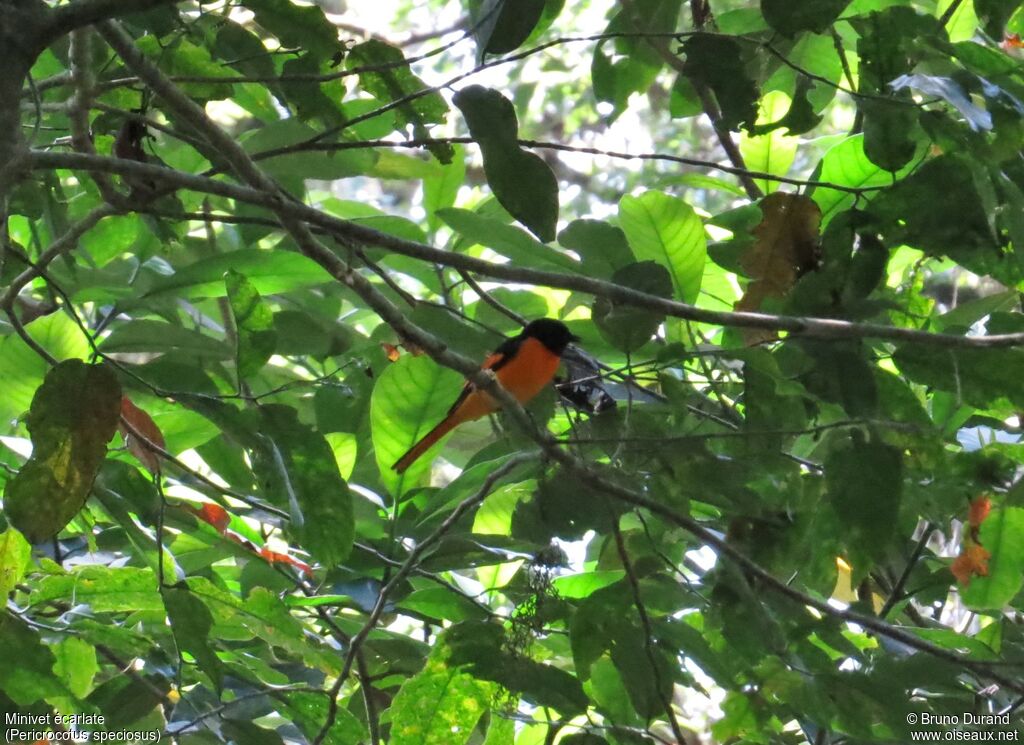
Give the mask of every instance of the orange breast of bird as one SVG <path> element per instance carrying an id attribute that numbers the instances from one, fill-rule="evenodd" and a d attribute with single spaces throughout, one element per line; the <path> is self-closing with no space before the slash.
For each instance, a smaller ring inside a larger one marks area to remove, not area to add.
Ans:
<path id="1" fill-rule="evenodd" d="M 538 340 L 532 337 L 524 340 L 513 357 L 504 364 L 500 364 L 502 360 L 497 354 L 483 364 L 484 370 L 497 368 L 496 377 L 501 386 L 520 402 L 525 403 L 531 400 L 550 384 L 560 364 L 560 357 L 552 352 Z M 498 402 L 488 393 L 481 391 L 472 391 L 453 413 L 453 417 L 460 423 L 477 419 L 492 413 L 500 408 Z"/>

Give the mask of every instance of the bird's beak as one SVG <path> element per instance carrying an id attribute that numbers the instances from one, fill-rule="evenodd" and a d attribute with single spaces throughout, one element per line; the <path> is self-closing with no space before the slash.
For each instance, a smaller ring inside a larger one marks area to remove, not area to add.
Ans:
<path id="1" fill-rule="evenodd" d="M 581 337 L 578 336 L 573 334 L 570 334 L 570 342 L 575 343 L 577 343 L 581 341 Z"/>

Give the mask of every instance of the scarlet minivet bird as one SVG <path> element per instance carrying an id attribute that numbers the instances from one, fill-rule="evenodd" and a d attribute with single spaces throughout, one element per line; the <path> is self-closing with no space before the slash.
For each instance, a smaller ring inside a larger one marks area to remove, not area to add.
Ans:
<path id="1" fill-rule="evenodd" d="M 506 340 L 485 361 L 481 369 L 493 371 L 501 386 L 521 403 L 527 403 L 549 385 L 558 369 L 562 354 L 570 343 L 579 340 L 561 321 L 544 318 L 530 322 L 518 336 Z M 459 424 L 478 419 L 496 411 L 501 405 L 491 396 L 467 381 L 460 395 L 441 422 L 410 448 L 391 468 L 401 474 L 428 449 Z"/>

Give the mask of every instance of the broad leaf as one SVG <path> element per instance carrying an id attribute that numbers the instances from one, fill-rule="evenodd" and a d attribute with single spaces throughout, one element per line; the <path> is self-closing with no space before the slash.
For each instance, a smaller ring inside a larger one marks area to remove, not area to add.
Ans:
<path id="1" fill-rule="evenodd" d="M 900 451 L 887 445 L 854 441 L 848 446 L 835 450 L 825 463 L 827 489 L 830 502 L 848 530 L 847 544 L 852 552 L 850 561 L 861 577 L 868 569 L 864 562 L 879 559 L 886 555 L 888 545 L 895 532 L 902 489 L 902 459 Z"/>
<path id="2" fill-rule="evenodd" d="M 547 0 L 485 0 L 476 13 L 476 37 L 481 57 L 486 54 L 503 54 L 513 51 L 527 39 L 543 15 Z"/>
<path id="3" fill-rule="evenodd" d="M 987 576 L 974 577 L 967 588 L 962 589 L 961 595 L 964 603 L 974 610 L 1002 610 L 1020 590 L 1024 573 L 1024 507 L 1005 507 L 995 510 L 982 522 L 979 533 L 979 543 L 990 553 Z"/>
<path id="4" fill-rule="evenodd" d="M 649 341 L 664 320 L 664 315 L 627 305 L 618 304 L 603 298 L 596 298 L 592 310 L 592 317 L 602 335 L 612 345 L 624 352 L 633 352 Z M 669 298 L 673 294 L 672 277 L 662 265 L 654 261 L 644 261 L 627 265 L 614 273 L 610 279 L 617 284 L 653 295 Z"/>
<path id="5" fill-rule="evenodd" d="M 22 708 L 44 698 L 66 696 L 69 692 L 59 678 L 52 672 L 55 660 L 52 653 L 35 631 L 11 614 L 5 613 L 0 616 L 0 652 L 5 662 L 0 668 L 0 690 Z"/>
<path id="6" fill-rule="evenodd" d="M 553 270 L 577 270 L 578 265 L 572 258 L 540 242 L 515 226 L 507 225 L 496 219 L 484 216 L 467 210 L 450 208 L 437 211 L 437 216 L 466 239 L 492 249 L 512 260 L 517 264 Z"/>
<path id="7" fill-rule="evenodd" d="M 186 652 L 195 659 L 201 670 L 211 677 L 216 687 L 220 687 L 223 674 L 222 664 L 209 643 L 209 633 L 213 623 L 212 615 L 205 604 L 197 598 L 184 586 L 164 587 L 161 592 L 167 615 L 179 652 Z"/>
<path id="8" fill-rule="evenodd" d="M 233 270 L 243 273 L 259 293 L 264 295 L 283 292 L 325 283 L 332 281 L 330 274 L 320 266 L 301 254 L 284 250 L 239 249 L 200 260 L 156 282 L 147 295 L 151 298 L 173 294 L 190 297 L 223 297 L 226 293 L 223 278 L 226 271 Z"/>
<path id="9" fill-rule="evenodd" d="M 512 102 L 495 90 L 473 85 L 460 90 L 452 100 L 462 113 L 472 136 L 479 143 L 483 156 L 485 173 L 496 198 L 506 210 L 541 240 L 547 242 L 554 240 L 559 207 L 557 181 L 549 166 L 539 156 L 521 149 L 518 143 L 518 122 Z"/>
<path id="10" fill-rule="evenodd" d="M 347 65 L 350 70 L 359 70 L 360 85 L 377 100 L 384 104 L 409 100 L 397 107 L 397 115 L 401 123 L 411 125 L 417 139 L 429 137 L 428 125 L 444 123 L 449 107 L 437 92 L 432 91 L 419 95 L 428 88 L 423 81 L 414 75 L 407 64 L 401 50 L 378 40 L 370 40 L 354 47 L 349 52 Z M 455 153 L 449 144 L 439 143 L 427 146 L 441 163 L 450 163 Z"/>
<path id="11" fill-rule="evenodd" d="M 16 584 L 20 582 L 31 562 L 31 546 L 17 529 L 9 527 L 0 534 L 0 596 L 7 597 L 14 588 Z"/>
<path id="12" fill-rule="evenodd" d="M 45 361 L 17 335 L 11 334 L 0 339 L 0 380 L 4 380 L 4 391 L 0 398 L 0 414 L 5 425 L 11 420 L 21 417 L 29 408 L 35 393 L 50 368 Z M 85 359 L 90 351 L 88 340 L 77 325 L 64 313 L 56 313 L 32 322 L 25 327 L 31 338 L 59 361 L 71 359 Z"/>
<path id="13" fill-rule="evenodd" d="M 237 374 L 240 381 L 246 380 L 258 372 L 274 353 L 277 341 L 273 314 L 251 282 L 241 273 L 230 269 L 225 277 L 226 291 L 235 326 L 237 350 L 236 355 Z"/>
<path id="14" fill-rule="evenodd" d="M 440 444 L 429 450 L 402 474 L 397 474 L 391 467 L 411 446 L 429 432 L 445 415 L 459 394 L 461 382 L 457 374 L 438 365 L 426 356 L 411 356 L 407 355 L 390 365 L 374 386 L 370 407 L 370 416 L 375 455 L 382 482 L 396 499 L 418 484 L 422 476 L 431 469 L 432 461 L 441 448 Z"/>
<path id="15" fill-rule="evenodd" d="M 851 0 L 811 0 L 795 5 L 784 0 L 761 0 L 761 10 L 768 24 L 777 31 L 787 36 L 793 36 L 800 32 L 807 31 L 818 33 L 825 31 L 843 12 Z"/>
<path id="16" fill-rule="evenodd" d="M 340 476 L 333 452 L 324 436 L 298 419 L 296 411 L 287 405 L 273 404 L 261 406 L 259 429 L 256 439 L 254 468 L 269 496 L 287 508 L 291 516 L 290 530 L 309 553 L 327 566 L 333 566 L 344 560 L 350 552 L 354 536 L 354 522 L 352 496 L 345 481 Z"/>
<path id="17" fill-rule="evenodd" d="M 491 696 L 499 689 L 495 684 L 478 680 L 468 674 L 448 665 L 449 650 L 443 640 L 434 651 L 421 671 L 404 683 L 395 698 L 392 707 L 392 729 L 390 742 L 394 745 L 460 745 L 468 741 L 479 719 L 489 709 Z"/>
<path id="18" fill-rule="evenodd" d="M 94 612 L 138 611 L 163 611 L 164 607 L 157 588 L 156 575 L 152 570 L 133 567 L 114 568 L 98 566 L 84 566 L 70 573 L 46 576 L 31 597 L 32 604 L 37 605 L 57 600 L 88 604 Z"/>
<path id="19" fill-rule="evenodd" d="M 284 46 L 308 50 L 321 57 L 329 59 L 339 50 L 340 46 L 336 27 L 329 21 L 319 7 L 297 5 L 288 0 L 246 0 L 241 4 L 253 11 L 257 23 L 278 38 Z"/>
<path id="20" fill-rule="evenodd" d="M 120 411 L 121 390 L 115 374 L 106 366 L 89 365 L 77 360 L 69 360 L 59 364 L 50 371 L 35 395 L 26 421 L 33 444 L 33 455 L 4 490 L 4 510 L 12 525 L 19 529 L 31 543 L 38 542 L 57 534 L 82 508 L 106 452 L 106 447 L 116 429 Z"/>
<path id="21" fill-rule="evenodd" d="M 757 101 L 759 96 L 756 84 L 748 75 L 744 65 L 745 49 L 737 42 L 727 37 L 707 34 L 697 34 L 688 38 L 683 45 L 685 60 L 683 71 L 695 84 L 709 88 L 714 94 L 721 111 L 723 125 L 730 129 L 735 129 L 742 125 L 748 128 L 754 125 L 757 117 Z"/>
<path id="22" fill-rule="evenodd" d="M 706 240 L 702 223 L 692 208 L 680 199 L 661 192 L 647 191 L 637 197 L 625 196 L 619 201 L 619 219 L 637 261 L 655 261 L 667 269 L 672 278 L 676 298 L 688 303 L 695 302 L 700 289 L 706 255 Z"/>

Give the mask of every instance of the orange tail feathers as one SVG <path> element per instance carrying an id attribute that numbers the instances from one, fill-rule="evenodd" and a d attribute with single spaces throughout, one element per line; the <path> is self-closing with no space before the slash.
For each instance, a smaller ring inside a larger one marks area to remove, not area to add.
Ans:
<path id="1" fill-rule="evenodd" d="M 443 420 L 415 444 L 402 456 L 395 463 L 391 468 L 400 474 L 405 472 L 409 467 L 431 447 L 462 421 L 452 415 Z"/>

